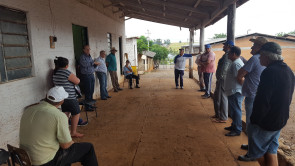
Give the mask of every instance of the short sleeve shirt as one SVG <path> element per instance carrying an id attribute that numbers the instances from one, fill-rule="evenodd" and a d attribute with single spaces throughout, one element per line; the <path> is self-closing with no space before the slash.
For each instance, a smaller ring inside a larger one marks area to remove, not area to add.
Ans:
<path id="1" fill-rule="evenodd" d="M 74 83 L 70 82 L 68 79 L 71 74 L 71 73 L 69 70 L 65 69 L 59 69 L 59 71 L 58 69 L 54 75 L 53 73 L 53 82 L 55 86 L 60 86 L 64 87 L 65 90 L 69 95 L 67 99 L 76 99 L 76 94 L 75 87 Z"/>
<path id="2" fill-rule="evenodd" d="M 20 128 L 20 147 L 28 152 L 31 159 L 33 165 L 41 165 L 46 163 L 50 161 L 55 157 L 56 153 L 60 147 L 59 143 L 68 143 L 72 141 L 68 126 L 68 120 L 67 116 L 55 107 L 47 102 L 43 101 L 38 104 L 27 108 L 24 112 L 21 119 Z"/>
<path id="3" fill-rule="evenodd" d="M 106 59 L 106 63 L 108 63 L 108 71 L 117 71 L 117 67 L 116 58 L 114 54 L 109 54 Z"/>
<path id="4" fill-rule="evenodd" d="M 260 55 L 258 54 L 254 55 L 253 55 L 242 68 L 248 72 L 249 73 L 245 76 L 245 80 L 242 89 L 242 95 L 248 97 L 255 97 L 258 85 L 259 85 L 260 80 L 260 76 L 265 67 L 260 64 L 260 60 L 259 59 Z"/>
<path id="5" fill-rule="evenodd" d="M 229 67 L 229 68 L 225 77 L 225 84 L 224 82 L 225 94 L 228 96 L 230 96 L 238 92 L 238 93 L 242 93 L 242 85 L 238 83 L 237 79 L 238 71 L 244 64 L 240 58 L 239 58 L 234 61 L 233 61 Z"/>
<path id="6" fill-rule="evenodd" d="M 201 62 L 204 62 L 211 61 L 210 63 L 203 67 L 202 68 L 202 72 L 209 73 L 214 73 L 216 71 L 215 62 L 215 53 L 212 51 L 209 52 L 209 53 L 201 55 Z"/>

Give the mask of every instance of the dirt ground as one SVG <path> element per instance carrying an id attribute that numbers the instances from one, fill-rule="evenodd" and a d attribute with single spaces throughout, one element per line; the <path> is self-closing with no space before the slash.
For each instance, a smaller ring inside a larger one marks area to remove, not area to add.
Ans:
<path id="1" fill-rule="evenodd" d="M 284 154 L 287 160 L 295 165 L 295 95 L 293 95 L 292 104 L 291 102 L 290 110 L 289 119 L 286 126 L 282 129 L 280 139 L 280 148 L 279 152 Z M 214 73 L 212 81 L 212 90 L 214 93 L 215 88 L 216 78 Z M 194 78 L 198 79 L 197 71 L 194 71 Z M 243 104 L 243 115 L 245 115 L 244 102 Z M 242 118 L 245 120 L 245 117 Z"/>
<path id="2" fill-rule="evenodd" d="M 237 157 L 246 153 L 246 151 L 240 149 L 240 145 L 247 142 L 247 138 L 244 133 L 236 137 L 227 137 L 223 135 L 228 132 L 222 128 L 229 126 L 231 122 L 220 124 L 212 122 L 209 117 L 214 114 L 213 104 L 211 99 L 201 99 L 197 84 L 193 79 L 188 79 L 187 72 L 184 81 L 184 89 L 175 89 L 173 71 L 171 70 L 158 70 L 155 72 L 147 73 L 141 77 L 140 83 L 141 89 L 127 89 L 126 83 L 124 89 L 118 93 L 110 92 L 112 98 L 105 101 L 97 100 L 98 112 L 98 117 L 96 118 L 94 113 L 90 113 L 90 121 L 88 125 L 84 127 L 79 127 L 79 132 L 84 133 L 84 137 L 80 139 L 75 139 L 76 142 L 90 142 L 94 144 L 95 149 L 100 166 L 257 166 L 258 162 L 243 162 L 237 161 Z"/>

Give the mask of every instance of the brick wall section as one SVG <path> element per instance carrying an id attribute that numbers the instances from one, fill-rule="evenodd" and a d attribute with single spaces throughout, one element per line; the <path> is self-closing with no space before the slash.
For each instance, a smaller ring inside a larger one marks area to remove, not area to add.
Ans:
<path id="1" fill-rule="evenodd" d="M 75 66 L 72 30 L 72 24 L 88 27 L 89 42 L 91 49 L 91 55 L 95 58 L 99 56 L 99 51 L 103 49 L 107 51 L 107 32 L 112 33 L 113 46 L 119 49 L 119 37 L 122 36 L 123 53 L 125 48 L 125 28 L 124 19 L 119 20 L 119 14 L 113 14 L 110 8 L 103 9 L 102 4 L 95 4 L 100 11 L 95 10 L 75 0 L 64 0 L 52 1 L 52 9 L 56 24 L 55 34 L 57 38 L 55 49 L 49 49 L 49 36 L 53 34 L 51 27 L 51 19 L 48 2 L 47 0 L 1 0 L 0 5 L 20 10 L 27 12 L 28 26 L 33 66 L 33 77 L 1 84 L 0 85 L 0 99 L 1 103 L 0 108 L 0 147 L 5 147 L 7 143 L 14 145 L 18 145 L 19 123 L 24 107 L 37 102 L 41 99 L 45 97 L 46 93 L 50 87 L 49 76 L 50 71 L 54 68 L 53 60 L 55 56 L 63 56 L 69 59 L 70 63 L 69 70 L 75 73 Z M 95 97 L 99 97 L 99 84 L 96 79 Z M 121 82 L 124 77 L 120 77 Z M 117 62 L 119 58 L 117 54 Z M 120 75 L 119 70 L 117 75 Z"/>

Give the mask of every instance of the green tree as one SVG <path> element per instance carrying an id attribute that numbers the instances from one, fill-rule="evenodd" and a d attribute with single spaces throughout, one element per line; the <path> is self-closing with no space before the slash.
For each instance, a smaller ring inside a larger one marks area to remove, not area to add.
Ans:
<path id="1" fill-rule="evenodd" d="M 161 60 L 163 60 L 167 58 L 169 53 L 168 49 L 162 46 L 156 44 L 152 46 L 150 50 L 156 53 L 155 58 L 154 56 L 154 61 Z"/>
<path id="2" fill-rule="evenodd" d="M 171 43 L 170 39 L 166 39 L 168 40 L 164 40 L 164 44 L 170 45 Z"/>
<path id="3" fill-rule="evenodd" d="M 285 35 L 287 33 L 281 32 L 280 32 L 276 34 L 276 36 L 281 37 Z"/>
<path id="4" fill-rule="evenodd" d="M 156 39 L 155 41 L 154 39 L 154 44 L 160 45 L 164 44 L 162 42 L 162 39 Z"/>
<path id="5" fill-rule="evenodd" d="M 224 38 L 228 37 L 226 36 L 228 35 L 224 33 L 220 33 L 218 34 L 214 34 L 213 39 Z"/>
<path id="6" fill-rule="evenodd" d="M 137 46 L 138 54 L 142 54 L 143 51 L 147 51 L 148 49 L 148 41 L 146 37 L 144 36 L 140 36 L 139 40 L 138 38 L 137 41 Z M 151 41 L 149 41 L 149 47 L 151 48 L 153 44 L 153 42 Z"/>

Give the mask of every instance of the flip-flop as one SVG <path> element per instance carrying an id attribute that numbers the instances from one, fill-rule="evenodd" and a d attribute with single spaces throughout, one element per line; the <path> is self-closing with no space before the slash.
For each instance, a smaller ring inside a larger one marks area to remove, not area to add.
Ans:
<path id="1" fill-rule="evenodd" d="M 226 123 L 227 121 L 217 119 L 212 122 L 219 123 Z"/>
<path id="2" fill-rule="evenodd" d="M 215 115 L 209 117 L 213 119 L 215 118 L 219 118 Z"/>

